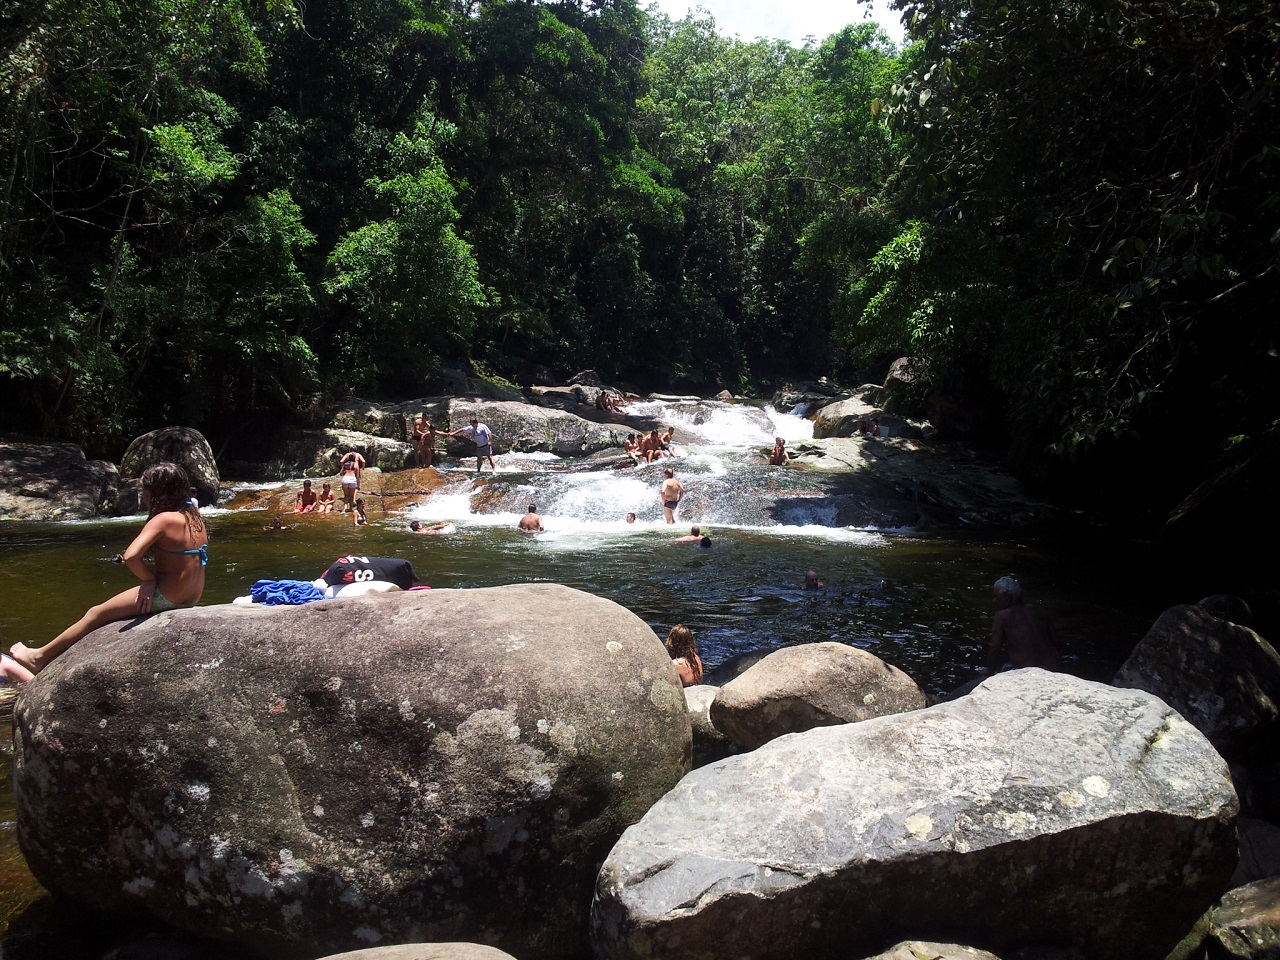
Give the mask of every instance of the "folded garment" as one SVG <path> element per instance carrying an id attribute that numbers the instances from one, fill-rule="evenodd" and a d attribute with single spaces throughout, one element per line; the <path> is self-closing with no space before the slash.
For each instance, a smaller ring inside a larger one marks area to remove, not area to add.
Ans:
<path id="1" fill-rule="evenodd" d="M 309 581 L 285 580 L 258 580 L 251 588 L 251 595 L 254 602 L 266 605 L 298 605 L 324 599 L 324 593 Z"/>

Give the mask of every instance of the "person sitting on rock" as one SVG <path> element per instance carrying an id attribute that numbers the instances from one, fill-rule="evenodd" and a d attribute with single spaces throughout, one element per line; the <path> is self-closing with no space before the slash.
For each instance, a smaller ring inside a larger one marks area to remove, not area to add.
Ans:
<path id="1" fill-rule="evenodd" d="M 331 482 L 325 482 L 318 497 L 315 512 L 327 513 L 331 513 L 334 508 L 336 498 L 331 488 Z"/>
<path id="2" fill-rule="evenodd" d="M 701 683 L 704 672 L 702 661 L 698 655 L 694 635 L 688 627 L 682 624 L 678 624 L 672 627 L 666 640 L 666 646 L 678 673 L 683 686 L 691 686 Z"/>
<path id="3" fill-rule="evenodd" d="M 790 461 L 790 457 L 785 448 L 785 443 L 783 437 L 776 437 L 774 445 L 768 456 L 769 464 L 779 466 L 787 465 Z"/>
<path id="4" fill-rule="evenodd" d="M 1055 635 L 1047 616 L 1039 607 L 1024 605 L 1021 585 L 1014 577 L 1008 576 L 997 580 L 993 588 L 993 602 L 997 609 L 993 622 L 992 638 L 987 655 L 987 670 L 994 674 L 1009 666 L 1013 668 L 1038 667 L 1052 671 L 1061 670 L 1061 657 Z"/>
<path id="5" fill-rule="evenodd" d="M 297 494 L 294 508 L 295 512 L 304 513 L 314 512 L 317 502 L 317 495 L 312 487 L 312 481 L 309 479 L 304 480 L 302 490 Z"/>
<path id="6" fill-rule="evenodd" d="M 9 652 L 12 659 L 35 675 L 43 670 L 48 664 L 89 633 L 112 622 L 127 620 L 171 609 L 194 606 L 201 597 L 205 583 L 208 537 L 202 517 L 188 501 L 189 479 L 181 466 L 163 461 L 148 468 L 141 476 L 142 503 L 149 511 L 149 520 L 120 557 L 122 563 L 142 582 L 93 607 L 45 646 L 35 649 L 18 642 Z M 143 562 L 148 553 L 154 558 L 151 567 Z"/>

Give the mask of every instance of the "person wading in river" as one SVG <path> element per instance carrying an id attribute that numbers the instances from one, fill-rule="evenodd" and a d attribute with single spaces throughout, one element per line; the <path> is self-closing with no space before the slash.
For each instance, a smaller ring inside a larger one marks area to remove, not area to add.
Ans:
<path id="1" fill-rule="evenodd" d="M 674 470 L 667 467 L 664 471 L 664 479 L 660 488 L 660 496 L 666 521 L 669 525 L 675 523 L 675 512 L 681 499 L 683 498 L 685 491 L 681 483 L 674 478 Z"/>

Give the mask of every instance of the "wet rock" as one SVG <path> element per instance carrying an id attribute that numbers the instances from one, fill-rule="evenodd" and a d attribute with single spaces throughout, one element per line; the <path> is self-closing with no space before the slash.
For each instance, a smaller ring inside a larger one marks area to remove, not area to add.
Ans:
<path id="1" fill-rule="evenodd" d="M 328 956 L 320 960 L 516 960 L 510 954 L 492 947 L 471 943 L 416 943 L 366 949 Z"/>
<path id="2" fill-rule="evenodd" d="M 182 610 L 103 628 L 81 641 L 27 687 L 14 713 L 18 839 L 34 875 L 62 897 L 104 912 L 145 912 L 187 931 L 237 942 L 264 955 L 289 958 L 403 942 L 474 941 L 496 945 L 528 959 L 585 955 L 588 905 L 598 865 L 619 835 L 689 770 L 690 728 L 682 690 L 666 649 L 644 622 L 612 602 L 552 584 L 385 594 L 289 609 L 221 606 Z"/>
<path id="3" fill-rule="evenodd" d="M 167 427 L 143 435 L 132 441 L 121 460 L 120 475 L 127 479 L 138 479 L 147 468 L 159 462 L 173 462 L 184 468 L 201 506 L 212 506 L 218 502 L 220 481 L 218 467 L 208 441 L 199 431 L 185 427 Z"/>
<path id="4" fill-rule="evenodd" d="M 739 676 L 770 654 L 773 650 L 754 650 L 734 655 L 720 664 L 716 669 L 705 673 L 704 682 L 707 686 L 718 688 Z"/>
<path id="5" fill-rule="evenodd" d="M 856 722 L 876 717 L 923 708 L 926 704 L 925 695 L 909 676 L 866 651 L 837 642 L 797 645 L 773 652 L 720 689 L 710 708 L 710 718 L 715 727 L 740 747 L 751 750 L 783 734 L 800 732 L 822 726 Z"/>
<path id="6" fill-rule="evenodd" d="M 1280 956 L 1280 877 L 1272 877 L 1229 891 L 1211 913 L 1209 938 L 1212 956 L 1235 958 L 1242 960 L 1274 960 Z"/>
<path id="7" fill-rule="evenodd" d="M 1154 696 L 1027 668 L 993 677 L 967 698 L 922 710 L 783 737 L 753 751 L 692 772 L 621 837 L 600 871 L 593 910 L 593 933 L 598 960 L 667 956 L 695 960 L 731 957 L 865 956 L 917 933 L 922 918 L 933 928 L 1004 953 L 1025 944 L 1079 946 L 1088 956 L 1159 960 L 1217 897 L 1235 865 L 1235 797 L 1224 761 L 1198 731 Z"/>
<path id="8" fill-rule="evenodd" d="M 88 519 L 110 510 L 118 496 L 120 477 L 116 465 L 100 460 L 87 460 L 82 450 L 71 444 L 0 443 L 0 518 L 26 520 Z"/>
<path id="9" fill-rule="evenodd" d="M 1143 637 L 1113 679 L 1116 686 L 1143 689 L 1161 698 L 1203 732 L 1225 756 L 1238 757 L 1265 747 L 1270 753 L 1280 709 L 1280 656 L 1270 644 L 1248 628 L 1213 616 L 1199 606 L 1183 605 L 1166 610 Z"/>
<path id="10" fill-rule="evenodd" d="M 1026 495 L 1019 482 L 999 466 L 982 459 L 962 445 L 898 438 L 863 440 L 833 438 L 806 442 L 792 446 L 793 466 L 834 475 L 832 495 L 837 504 L 844 500 L 839 525 L 862 525 L 852 517 L 861 512 L 869 515 L 882 514 L 888 522 L 879 525 L 892 526 L 892 517 L 904 517 L 904 525 L 930 526 L 960 523 L 997 527 L 1021 527 L 1052 516 L 1051 507 Z"/>
<path id="11" fill-rule="evenodd" d="M 692 729 L 692 767 L 697 768 L 740 752 L 736 744 L 716 728 L 710 717 L 710 708 L 719 688 L 706 685 L 694 685 L 684 689 L 687 707 Z"/>

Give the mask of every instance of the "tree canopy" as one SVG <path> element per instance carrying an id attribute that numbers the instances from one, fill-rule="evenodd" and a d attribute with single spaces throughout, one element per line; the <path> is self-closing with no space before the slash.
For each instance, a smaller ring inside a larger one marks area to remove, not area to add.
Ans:
<path id="1" fill-rule="evenodd" d="M 75 441 L 110 456 L 138 431 L 173 421 L 201 427 L 221 449 L 344 395 L 401 396 L 426 393 L 446 365 L 527 384 L 588 368 L 640 388 L 757 391 L 780 378 L 880 379 L 889 360 L 912 357 L 912 397 L 944 432 L 1000 440 L 1027 477 L 1063 483 L 1132 476 L 1169 477 L 1167 502 L 1277 432 L 1274 309 L 1280 236 L 1277 83 L 1280 14 L 1264 0 L 1029 0 L 899 0 L 910 43 L 899 51 L 874 24 L 857 23 L 811 45 L 724 38 L 705 11 L 675 20 L 626 0 L 17 0 L 0 19 L 0 417 L 6 431 Z"/>

